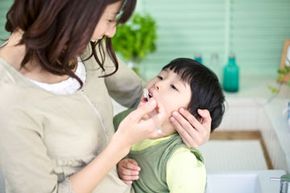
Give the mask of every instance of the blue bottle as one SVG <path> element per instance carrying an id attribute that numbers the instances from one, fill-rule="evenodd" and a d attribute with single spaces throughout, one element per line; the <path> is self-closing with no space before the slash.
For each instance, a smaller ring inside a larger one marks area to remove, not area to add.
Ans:
<path id="1" fill-rule="evenodd" d="M 203 64 L 203 60 L 201 55 L 200 54 L 196 54 L 195 58 L 194 59 L 201 64 Z"/>
<path id="2" fill-rule="evenodd" d="M 237 64 L 236 65 L 236 60 L 234 55 L 233 54 L 229 57 L 227 65 L 224 67 L 223 72 L 223 89 L 228 92 L 238 92 L 239 88 L 239 68 Z"/>

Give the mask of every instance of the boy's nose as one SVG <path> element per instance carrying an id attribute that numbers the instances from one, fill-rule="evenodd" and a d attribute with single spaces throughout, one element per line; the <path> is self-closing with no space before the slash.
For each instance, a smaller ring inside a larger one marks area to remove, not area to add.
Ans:
<path id="1" fill-rule="evenodd" d="M 154 88 L 157 90 L 161 89 L 160 88 L 160 82 L 156 82 L 154 85 Z"/>

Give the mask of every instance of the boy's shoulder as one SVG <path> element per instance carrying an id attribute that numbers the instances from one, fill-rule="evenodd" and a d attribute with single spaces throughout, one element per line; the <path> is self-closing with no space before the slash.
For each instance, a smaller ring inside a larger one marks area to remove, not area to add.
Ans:
<path id="1" fill-rule="evenodd" d="M 185 146 L 181 146 L 175 150 L 170 159 L 168 160 L 166 170 L 166 181 L 170 192 L 180 192 L 184 193 L 195 192 L 204 192 L 206 180 L 206 169 L 201 157 L 201 153 L 196 149 L 192 149 Z"/>
<path id="2" fill-rule="evenodd" d="M 170 145 L 168 145 L 173 147 L 171 148 L 169 148 L 171 152 L 171 156 L 169 157 L 191 157 L 191 159 L 202 162 L 204 161 L 203 158 L 202 153 L 196 148 L 191 148 L 186 146 L 183 142 L 180 136 L 177 133 L 172 135 Z"/>
<path id="3" fill-rule="evenodd" d="M 191 164 L 196 165 L 200 163 L 203 163 L 204 161 L 202 154 L 199 150 L 195 148 L 191 148 L 187 147 L 184 145 L 182 145 L 175 149 L 170 158 L 168 161 L 169 162 L 191 162 Z"/>

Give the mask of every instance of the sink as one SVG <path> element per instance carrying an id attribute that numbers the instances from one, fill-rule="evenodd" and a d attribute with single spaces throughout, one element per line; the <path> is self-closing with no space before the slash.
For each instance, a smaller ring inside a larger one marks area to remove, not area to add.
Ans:
<path id="1" fill-rule="evenodd" d="M 287 172 L 280 170 L 261 170 L 259 171 L 237 171 L 212 173 L 208 173 L 207 180 L 207 184 L 206 193 L 279 193 L 280 187 L 280 182 L 276 180 L 271 180 L 271 178 L 279 178 Z"/>

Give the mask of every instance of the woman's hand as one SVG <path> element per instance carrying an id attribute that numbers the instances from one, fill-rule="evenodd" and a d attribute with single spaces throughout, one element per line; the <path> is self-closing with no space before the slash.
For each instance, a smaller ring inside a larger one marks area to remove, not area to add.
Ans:
<path id="1" fill-rule="evenodd" d="M 166 118 L 166 113 L 164 107 L 156 103 L 155 99 L 151 98 L 148 102 L 144 101 L 141 101 L 137 109 L 131 112 L 120 124 L 114 136 L 114 140 L 122 140 L 123 145 L 129 147 L 134 144 L 138 142 L 147 138 L 155 138 L 162 137 L 163 135 L 162 131 L 156 128 L 159 128 Z"/>
<path id="2" fill-rule="evenodd" d="M 159 137 L 163 135 L 157 129 L 161 124 L 165 120 L 166 116 L 164 108 L 158 105 L 154 99 L 150 99 L 149 101 L 145 103 L 140 105 L 137 109 L 129 114 L 120 124 L 118 129 L 114 135 L 112 136 L 111 140 L 101 153 L 98 154 L 91 162 L 78 172 L 70 176 L 70 180 L 73 192 L 83 193 L 86 192 L 92 192 L 93 190 L 117 163 L 128 154 L 130 149 L 131 145 L 140 141 L 147 138 L 154 137 Z M 149 114 L 152 116 L 147 116 Z"/>
<path id="3" fill-rule="evenodd" d="M 125 158 L 118 163 L 117 168 L 118 174 L 121 180 L 125 181 L 123 182 L 129 185 L 132 184 L 133 181 L 139 179 L 139 172 L 141 169 L 138 165 L 138 164 L 135 160 L 127 158 Z"/>
<path id="4" fill-rule="evenodd" d="M 186 110 L 182 108 L 177 112 L 173 112 L 172 117 L 171 115 L 170 120 L 175 127 L 176 130 L 182 138 L 183 142 L 189 147 L 197 147 L 203 144 L 209 140 L 210 133 L 211 129 L 211 117 L 208 110 L 204 110 L 198 109 L 198 113 L 201 117 L 201 120 L 199 121 L 190 113 Z"/>

